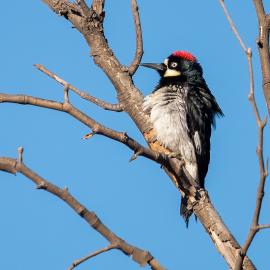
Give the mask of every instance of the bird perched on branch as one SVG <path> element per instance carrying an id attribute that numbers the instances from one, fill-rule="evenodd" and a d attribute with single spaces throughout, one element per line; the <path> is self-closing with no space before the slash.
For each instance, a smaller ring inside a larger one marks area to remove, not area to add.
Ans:
<path id="1" fill-rule="evenodd" d="M 145 111 L 149 113 L 152 124 L 156 134 L 156 139 L 166 148 L 173 152 L 174 155 L 183 159 L 185 168 L 200 188 L 204 188 L 204 181 L 208 170 L 208 166 L 210 158 L 210 148 L 211 126 L 215 126 L 215 116 L 223 116 L 222 111 L 208 87 L 203 77 L 202 67 L 194 56 L 188 52 L 182 51 L 176 51 L 169 56 L 162 64 L 145 63 L 140 65 L 154 69 L 158 72 L 161 77 L 159 83 L 151 94 L 145 97 L 143 106 Z M 187 204 L 187 198 L 182 196 L 180 211 L 187 224 L 192 211 Z"/>

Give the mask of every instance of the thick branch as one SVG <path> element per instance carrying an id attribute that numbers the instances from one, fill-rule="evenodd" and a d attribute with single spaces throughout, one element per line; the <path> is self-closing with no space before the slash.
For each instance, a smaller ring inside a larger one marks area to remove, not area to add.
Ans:
<path id="1" fill-rule="evenodd" d="M 62 103 L 44 99 L 34 97 L 25 95 L 11 95 L 0 93 L 0 103 L 6 103 L 4 102 L 12 103 L 16 103 L 26 105 L 31 105 L 60 111 L 65 112 L 72 116 L 78 120 L 85 125 L 92 129 L 92 134 L 99 134 L 107 137 L 116 141 L 120 142 L 125 145 L 139 155 L 143 156 L 158 163 L 162 165 L 166 165 L 168 160 L 166 156 L 160 153 L 154 151 L 149 148 L 146 148 L 133 139 L 123 132 L 119 132 L 106 127 L 88 116 L 72 105 L 66 102 Z"/>
<path id="2" fill-rule="evenodd" d="M 130 75 L 133 75 L 136 71 L 141 61 L 143 54 L 143 48 L 142 31 L 140 22 L 139 9 L 137 4 L 137 0 L 131 0 L 132 10 L 134 21 L 136 33 L 136 50 L 134 59 L 132 63 L 129 68 L 129 71 Z"/>
<path id="3" fill-rule="evenodd" d="M 144 147 L 136 141 L 123 132 L 118 132 L 104 126 L 88 116 L 73 106 L 68 102 L 67 87 L 65 87 L 65 102 L 63 103 L 53 101 L 34 97 L 25 95 L 11 95 L 0 93 L 0 103 L 8 102 L 11 103 L 16 103 L 26 105 L 32 105 L 56 110 L 60 111 L 65 112 L 72 116 L 93 130 L 91 133 L 86 135 L 85 138 L 91 138 L 93 135 L 98 134 L 102 135 L 114 140 L 122 143 L 134 151 L 134 155 L 132 156 L 130 161 L 134 160 L 138 156 L 143 156 L 162 165 L 178 189 L 184 190 L 187 194 L 196 195 L 195 182 L 188 173 L 186 169 L 182 166 L 183 164 L 176 159 L 168 159 L 167 155 L 149 148 Z M 184 180 L 180 183 L 176 178 L 176 173 Z"/>
<path id="4" fill-rule="evenodd" d="M 126 242 L 114 233 L 106 226 L 102 222 L 96 214 L 95 212 L 90 211 L 70 194 L 67 189 L 62 189 L 51 183 L 24 165 L 22 161 L 18 162 L 16 159 L 6 158 L 0 157 L 0 169 L 10 173 L 14 174 L 18 172 L 22 174 L 28 178 L 37 185 L 37 189 L 42 189 L 58 197 L 67 204 L 79 215 L 95 230 L 100 234 L 113 245 L 118 249 L 122 251 L 125 255 L 131 256 L 134 261 L 141 265 L 149 264 L 153 269 L 158 270 L 164 270 L 164 269 L 149 252 L 140 249 Z"/>
<path id="5" fill-rule="evenodd" d="M 93 103 L 106 110 L 114 111 L 118 112 L 122 112 L 123 110 L 123 106 L 120 104 L 111 104 L 109 103 L 92 96 L 85 92 L 84 92 L 73 86 L 69 83 L 66 81 L 62 79 L 54 73 L 47 69 L 47 68 L 40 64 L 36 64 L 35 67 L 53 79 L 58 82 L 65 87 L 66 86 L 68 85 L 68 88 L 78 95 L 87 100 Z"/>
<path id="6" fill-rule="evenodd" d="M 259 31 L 259 36 L 257 40 L 257 42 L 260 58 L 263 80 L 262 84 L 265 98 L 267 104 L 269 115 L 270 113 L 270 59 L 269 42 L 270 20 L 270 14 L 266 14 L 262 0 L 253 0 L 254 5 L 256 10 L 258 21 Z"/>
<path id="7" fill-rule="evenodd" d="M 93 10 L 99 14 L 99 15 L 102 14 L 105 2 L 105 0 L 93 0 L 92 7 L 93 5 Z"/>
<path id="8" fill-rule="evenodd" d="M 209 235 L 210 235 L 213 242 L 220 253 L 224 258 L 231 269 L 233 269 L 239 253 L 240 248 L 241 248 L 237 241 L 224 223 L 212 204 L 208 195 L 206 191 L 200 191 L 201 196 L 200 200 L 196 201 L 193 210 L 199 220 L 203 220 L 202 224 Z M 255 270 L 256 268 L 246 255 L 245 255 L 243 263 L 243 269 L 248 270 Z"/>
<path id="9" fill-rule="evenodd" d="M 81 7 L 83 13 L 85 14 L 89 14 L 90 10 L 90 9 L 84 0 L 77 0 L 78 5 Z"/>
<path id="10" fill-rule="evenodd" d="M 104 1 L 100 0 L 93 1 L 92 8 L 89 10 L 84 1 L 79 1 L 79 4 L 71 4 L 66 0 L 59 0 L 56 2 L 53 0 L 43 0 L 53 11 L 64 16 L 82 33 L 88 44 L 91 50 L 91 53 L 96 64 L 104 71 L 115 87 L 118 95 L 119 102 L 124 106 L 125 110 L 134 121 L 146 139 L 152 149 L 158 152 L 166 153 L 169 151 L 160 146 L 158 141 L 152 143 L 153 136 L 147 136 L 154 130 L 149 120 L 149 116 L 142 109 L 143 96 L 139 90 L 134 86 L 131 75 L 126 70 L 126 68 L 121 65 L 109 47 L 106 39 L 104 35 L 103 26 L 104 13 L 103 11 Z M 179 187 L 187 194 L 195 195 L 197 191 L 194 191 L 193 183 L 182 167 L 182 162 L 176 159 L 169 161 L 169 166 L 164 166 L 164 169 L 174 183 Z M 139 17 L 138 13 L 135 14 Z"/>

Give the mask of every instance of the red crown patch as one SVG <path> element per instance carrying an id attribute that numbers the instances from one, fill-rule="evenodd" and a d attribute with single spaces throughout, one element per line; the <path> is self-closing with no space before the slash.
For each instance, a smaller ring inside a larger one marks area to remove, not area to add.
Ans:
<path id="1" fill-rule="evenodd" d="M 174 51 L 176 52 L 172 53 L 173 56 L 182 58 L 186 60 L 195 62 L 197 61 L 196 57 L 194 57 L 191 53 L 184 51 Z"/>

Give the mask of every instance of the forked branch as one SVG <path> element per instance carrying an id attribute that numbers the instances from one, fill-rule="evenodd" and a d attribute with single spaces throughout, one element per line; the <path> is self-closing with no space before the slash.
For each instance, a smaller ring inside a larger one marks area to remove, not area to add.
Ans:
<path id="1" fill-rule="evenodd" d="M 23 149 L 20 147 L 18 150 L 18 158 L 14 159 L 5 157 L 0 157 L 0 170 L 2 170 L 12 174 L 21 173 L 29 179 L 36 184 L 36 189 L 42 189 L 58 197 L 76 212 L 80 216 L 95 230 L 105 238 L 110 244 L 107 248 L 96 252 L 92 254 L 81 259 L 81 262 L 77 260 L 77 265 L 97 255 L 114 248 L 121 250 L 125 254 L 132 257 L 133 260 L 140 265 L 143 266 L 147 264 L 155 270 L 165 270 L 151 254 L 147 251 L 141 249 L 126 242 L 110 230 L 98 217 L 95 212 L 89 210 L 83 205 L 74 197 L 70 193 L 67 188 L 62 189 L 40 176 L 29 168 L 23 163 L 22 157 Z"/>
<path id="2" fill-rule="evenodd" d="M 92 130 L 92 136 L 96 134 L 102 135 L 109 138 L 119 142 L 125 145 L 132 150 L 138 155 L 143 156 L 158 163 L 162 165 L 167 165 L 168 159 L 166 155 L 157 152 L 143 146 L 135 140 L 130 137 L 124 132 L 119 132 L 112 129 L 106 127 L 100 123 L 96 121 L 75 107 L 68 101 L 62 103 L 50 100 L 43 99 L 31 96 L 23 95 L 12 95 L 0 93 L 0 103 L 8 102 L 9 103 L 16 103 L 26 105 L 31 105 L 55 110 L 64 112 L 70 115 L 75 118 L 82 123 L 87 126 Z"/>
<path id="3" fill-rule="evenodd" d="M 84 99 L 85 99 L 93 103 L 106 110 L 108 110 L 118 112 L 122 112 L 123 110 L 123 106 L 120 104 L 113 104 L 109 103 L 97 98 L 92 96 L 85 92 L 80 90 L 61 78 L 57 75 L 49 70 L 47 68 L 40 64 L 35 64 L 34 66 L 39 70 L 53 79 L 65 87 L 67 84 L 69 88 L 69 89 Z"/>

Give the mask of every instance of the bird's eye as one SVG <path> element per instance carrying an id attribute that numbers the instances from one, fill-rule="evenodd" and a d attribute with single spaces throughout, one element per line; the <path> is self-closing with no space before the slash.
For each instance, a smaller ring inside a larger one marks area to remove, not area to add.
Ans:
<path id="1" fill-rule="evenodd" d="M 173 68 L 176 68 L 178 64 L 176 62 L 172 62 L 170 66 Z"/>

